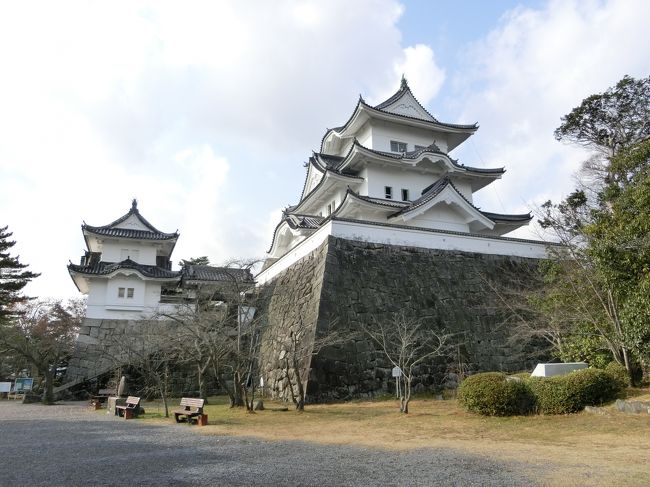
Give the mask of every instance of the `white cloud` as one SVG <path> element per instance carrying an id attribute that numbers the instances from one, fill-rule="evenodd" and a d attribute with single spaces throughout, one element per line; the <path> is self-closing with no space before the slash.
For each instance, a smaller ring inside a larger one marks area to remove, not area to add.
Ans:
<path id="1" fill-rule="evenodd" d="M 587 156 L 583 150 L 558 143 L 553 137 L 553 131 L 560 123 L 560 118 L 590 94 L 603 91 L 627 74 L 638 77 L 645 76 L 650 72 L 650 55 L 643 47 L 647 42 L 647 21 L 650 17 L 650 4 L 642 0 L 636 1 L 581 2 L 560 0 L 550 2 L 541 10 L 517 8 L 503 17 L 498 28 L 470 48 L 463 70 L 456 74 L 455 85 L 460 87 L 457 106 L 460 120 L 467 122 L 478 120 L 482 127 L 459 154 L 465 163 L 483 166 L 506 166 L 507 172 L 502 180 L 478 194 L 478 201 L 487 209 L 506 212 L 525 211 L 551 197 L 557 201 L 573 188 L 572 175 Z"/>
<path id="2" fill-rule="evenodd" d="M 304 175 L 301 162 L 317 145 L 325 128 L 343 122 L 352 108 L 358 91 L 369 92 L 377 80 L 393 75 L 391 67 L 405 57 L 396 23 L 403 9 L 395 0 L 284 2 L 113 2 L 109 4 L 82 2 L 3 3 L 0 7 L 0 134 L 1 225 L 9 224 L 18 242 L 16 249 L 23 261 L 44 274 L 27 290 L 30 294 L 64 296 L 76 293 L 65 267 L 68 258 L 76 262 L 84 247 L 79 226 L 83 220 L 99 225 L 108 223 L 128 210 L 131 198 L 138 197 L 141 213 L 163 231 L 181 231 L 175 259 L 206 254 L 216 263 L 234 256 L 259 256 L 268 248 L 274 223 L 267 219 L 270 210 L 296 201 Z"/>
<path id="3" fill-rule="evenodd" d="M 379 103 L 394 93 L 402 76 L 406 77 L 412 90 L 418 99 L 423 105 L 427 105 L 437 95 L 445 80 L 445 70 L 437 65 L 433 49 L 429 46 L 422 44 L 417 44 L 403 49 L 402 55 L 394 61 L 391 75 L 386 78 L 382 86 L 375 89 L 375 94 L 368 99 L 373 103 Z"/>

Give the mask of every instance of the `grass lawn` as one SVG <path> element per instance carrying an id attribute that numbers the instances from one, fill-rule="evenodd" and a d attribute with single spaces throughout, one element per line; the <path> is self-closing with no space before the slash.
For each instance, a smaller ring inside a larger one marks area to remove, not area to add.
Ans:
<path id="1" fill-rule="evenodd" d="M 400 416 L 396 400 L 350 402 L 342 404 L 308 405 L 302 414 L 291 409 L 285 412 L 267 410 L 249 414 L 240 409 L 229 409 L 224 398 L 210 398 L 206 411 L 209 416 L 209 426 L 195 429 L 199 434 L 220 434 L 257 437 L 269 440 L 295 440 L 331 444 L 354 445 L 383 449 L 450 448 L 496 459 L 516 460 L 534 464 L 554 464 L 552 475 L 539 481 L 544 485 L 650 485 L 650 415 L 632 415 L 617 412 L 613 405 L 607 407 L 607 415 L 585 413 L 557 416 L 536 416 L 497 418 L 479 416 L 464 412 L 454 400 L 417 399 L 411 402 L 411 414 Z M 168 422 L 162 416 L 162 409 L 158 403 L 145 403 L 146 419 Z M 650 390 L 629 390 L 635 400 L 650 401 Z M 286 405 L 265 400 L 266 408 Z M 179 400 L 172 400 L 172 410 Z"/>

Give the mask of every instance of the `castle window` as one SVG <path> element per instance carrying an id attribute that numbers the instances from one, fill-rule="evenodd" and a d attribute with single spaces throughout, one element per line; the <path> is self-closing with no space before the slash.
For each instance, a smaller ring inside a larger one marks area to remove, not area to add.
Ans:
<path id="1" fill-rule="evenodd" d="M 391 199 L 393 198 L 392 193 L 392 187 L 386 186 L 385 187 L 385 198 L 387 199 Z"/>
<path id="2" fill-rule="evenodd" d="M 118 297 L 120 298 L 124 298 L 125 296 L 125 288 L 121 287 L 119 288 L 118 289 Z"/>
<path id="3" fill-rule="evenodd" d="M 403 201 L 409 201 L 409 190 L 407 189 L 401 189 L 402 202 Z"/>
<path id="4" fill-rule="evenodd" d="M 402 153 L 407 151 L 407 144 L 404 142 L 394 141 L 390 141 L 390 147 L 392 152 L 398 152 Z"/>
<path id="5" fill-rule="evenodd" d="M 134 296 L 134 288 L 127 288 L 127 298 L 133 298 Z"/>

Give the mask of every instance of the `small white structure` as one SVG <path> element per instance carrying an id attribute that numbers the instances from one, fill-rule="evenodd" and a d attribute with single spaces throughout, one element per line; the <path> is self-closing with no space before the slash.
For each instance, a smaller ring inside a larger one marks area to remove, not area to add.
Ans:
<path id="1" fill-rule="evenodd" d="M 539 363 L 535 368 L 531 375 L 534 377 L 549 377 L 563 375 L 567 374 L 573 371 L 588 368 L 588 364 L 581 362 L 576 362 L 572 363 Z"/>
<path id="2" fill-rule="evenodd" d="M 465 166 L 450 156 L 449 152 L 461 144 L 479 129 L 476 124 L 463 125 L 440 122 L 419 103 L 403 77 L 399 90 L 384 102 L 372 107 L 360 98 L 351 116 L 344 125 L 326 131 L 319 152 L 314 152 L 305 165 L 307 172 L 300 200 L 297 204 L 286 208 L 275 230 L 267 261 L 258 281 L 263 284 L 316 248 L 329 236 L 386 244 L 536 258 L 546 257 L 546 247 L 542 242 L 509 238 L 504 235 L 530 222 L 531 214 L 502 214 L 484 211 L 474 205 L 473 194 L 502 177 L 505 170 L 501 168 L 481 168 Z"/>

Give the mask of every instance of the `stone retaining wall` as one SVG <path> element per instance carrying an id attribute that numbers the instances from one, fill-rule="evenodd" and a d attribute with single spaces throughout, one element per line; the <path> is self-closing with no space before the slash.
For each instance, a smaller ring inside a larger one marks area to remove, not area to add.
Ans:
<path id="1" fill-rule="evenodd" d="M 439 359 L 423 369 L 423 376 L 416 385 L 416 390 L 430 390 L 441 387 L 460 368 L 473 371 L 501 370 L 512 371 L 531 369 L 537 359 L 523 346 L 514 346 L 508 342 L 508 328 L 502 325 L 504 314 L 499 308 L 497 296 L 487 288 L 486 279 L 506 285 L 509 279 L 525 277 L 537 264 L 537 260 L 524 258 L 385 245 L 329 237 L 320 247 L 284 272 L 269 285 L 273 292 L 269 313 L 269 336 L 280 337 L 295 330 L 299 321 L 313 334 L 333 325 L 344 334 L 358 333 L 361 324 L 390 320 L 393 314 L 402 311 L 425 320 L 434 329 L 452 333 L 456 344 L 453 359 Z M 332 400 L 368 396 L 394 390 L 394 382 L 390 373 L 390 365 L 369 339 L 361 334 L 338 346 L 326 348 L 305 363 L 305 368 L 310 367 L 307 396 L 310 401 Z M 279 358 L 284 350 L 280 339 L 267 343 L 262 356 L 262 367 L 268 390 L 273 395 L 287 398 L 287 380 L 283 381 Z"/>

